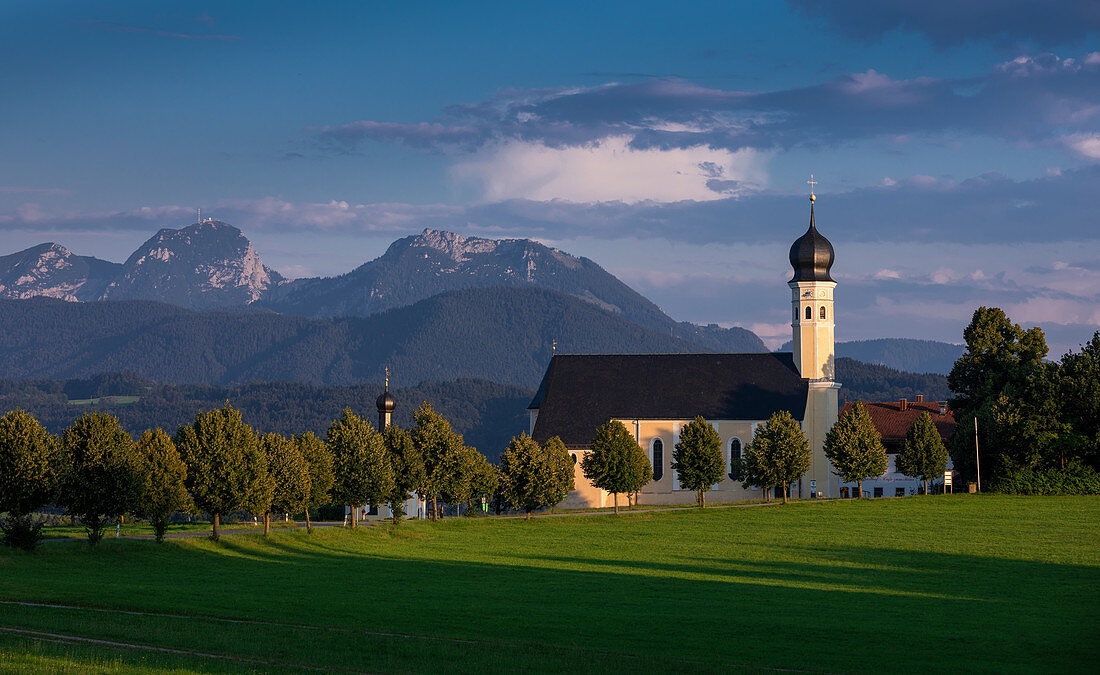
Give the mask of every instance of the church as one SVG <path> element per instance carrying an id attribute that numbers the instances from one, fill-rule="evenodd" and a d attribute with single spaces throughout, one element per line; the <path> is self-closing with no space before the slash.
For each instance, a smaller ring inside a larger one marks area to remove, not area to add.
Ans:
<path id="1" fill-rule="evenodd" d="M 529 408 L 531 436 L 540 444 L 557 435 L 574 458 L 575 488 L 561 505 L 564 509 L 612 506 L 612 495 L 592 486 L 579 467 L 598 426 L 615 419 L 625 425 L 648 456 L 653 470 L 652 480 L 638 492 L 638 504 L 692 504 L 696 493 L 682 489 L 671 466 L 673 450 L 682 428 L 699 415 L 716 428 L 721 440 L 727 469 L 751 441 L 756 428 L 777 411 L 787 411 L 800 422 L 812 452 L 812 468 L 789 489 L 792 497 L 839 497 L 841 487 L 823 452 L 825 435 L 837 420 L 839 383 L 835 381 L 834 324 L 834 281 L 830 275 L 835 253 L 831 244 L 816 228 L 814 214 L 815 195 L 811 194 L 809 228 L 791 245 L 789 259 L 794 274 L 790 280 L 793 345 L 792 353 L 554 355 Z M 724 502 L 761 498 L 761 489 L 746 489 L 727 474 L 707 495 L 708 501 Z"/>

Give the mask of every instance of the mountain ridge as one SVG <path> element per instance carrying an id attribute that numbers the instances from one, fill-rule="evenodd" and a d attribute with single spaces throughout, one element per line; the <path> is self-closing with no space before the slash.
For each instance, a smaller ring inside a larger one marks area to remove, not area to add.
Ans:
<path id="1" fill-rule="evenodd" d="M 163 228 L 146 241 L 122 264 L 101 262 L 99 277 L 73 280 L 32 248 L 1 259 L 13 261 L 6 267 L 0 263 L 0 279 L 25 277 L 13 263 L 19 258 L 42 273 L 17 291 L 0 287 L 0 297 L 19 299 L 36 296 L 57 297 L 72 300 L 152 300 L 197 310 L 243 308 L 316 318 L 371 316 L 446 292 L 481 287 L 538 287 L 565 293 L 645 327 L 717 351 L 768 351 L 761 339 L 749 330 L 675 321 L 653 303 L 587 257 L 578 257 L 529 239 L 488 239 L 429 229 L 394 241 L 384 254 L 341 276 L 288 280 L 263 264 L 257 251 L 239 229 L 221 221 L 209 219 L 178 229 Z M 65 250 L 71 266 L 87 265 Z"/>

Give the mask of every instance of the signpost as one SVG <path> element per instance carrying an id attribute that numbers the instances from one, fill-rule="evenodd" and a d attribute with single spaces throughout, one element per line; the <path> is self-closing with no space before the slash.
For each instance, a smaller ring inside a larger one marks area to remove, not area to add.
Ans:
<path id="1" fill-rule="evenodd" d="M 946 494 L 948 487 L 951 487 L 953 492 L 953 470 L 946 470 L 944 474 L 944 494 Z"/>
<path id="2" fill-rule="evenodd" d="M 812 479 L 810 481 L 810 486 L 811 498 L 817 498 L 816 484 L 816 480 Z"/>

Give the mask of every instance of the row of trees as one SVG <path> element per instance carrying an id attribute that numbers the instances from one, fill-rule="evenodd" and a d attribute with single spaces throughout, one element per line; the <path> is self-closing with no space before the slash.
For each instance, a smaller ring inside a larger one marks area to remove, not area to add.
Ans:
<path id="1" fill-rule="evenodd" d="M 730 467 L 729 475 L 742 482 L 744 487 L 781 487 L 784 504 L 788 499 L 789 485 L 799 480 L 811 466 L 812 454 L 800 424 L 787 411 L 780 411 L 758 427 L 742 458 Z M 612 493 L 618 512 L 618 495 L 635 493 L 652 478 L 652 470 L 648 459 L 624 424 L 613 420 L 600 427 L 582 464 L 583 473 L 595 486 Z M 826 436 L 824 451 L 836 474 L 846 482 L 855 482 L 861 495 L 863 480 L 882 475 L 887 469 L 887 456 L 881 438 L 864 407 L 858 403 L 850 412 L 842 416 Z M 698 505 L 705 508 L 705 493 L 722 480 L 726 472 L 720 438 L 715 428 L 701 417 L 697 417 L 682 429 L 674 447 L 671 464 L 682 488 L 695 491 Z M 897 471 L 924 481 L 927 495 L 928 481 L 942 475 L 946 467 L 948 453 L 930 416 L 924 412 L 908 432 L 897 460 Z"/>
<path id="2" fill-rule="evenodd" d="M 105 527 L 131 513 L 149 519 L 160 542 L 174 512 L 192 510 L 211 514 L 213 539 L 219 538 L 221 517 L 239 510 L 263 517 L 267 535 L 272 512 L 305 513 L 307 529 L 312 532 L 309 510 L 328 503 L 388 505 L 396 523 L 412 495 L 432 503 L 432 518 L 440 513 L 439 502 L 471 504 L 477 494 L 494 494 L 499 502 L 527 513 L 558 504 L 574 487 L 573 460 L 558 437 L 540 445 L 524 433 L 512 439 L 497 468 L 453 431 L 448 421 L 424 403 L 414 415 L 415 424 L 409 431 L 392 424 L 381 433 L 348 408 L 332 423 L 323 441 L 311 433 L 287 437 L 272 433 L 258 435 L 243 421 L 240 412 L 229 406 L 201 413 L 172 438 L 160 429 L 147 430 L 136 443 L 109 413 L 86 413 L 59 437 L 51 436 L 33 417 L 18 409 L 0 418 L 0 511 L 9 515 L 2 525 L 8 543 L 33 546 L 38 532 L 31 512 L 51 502 L 63 505 L 86 526 L 91 544 L 101 540 Z M 799 424 L 788 412 L 778 412 L 757 429 L 745 453 L 729 473 L 747 486 L 781 486 L 784 503 L 788 498 L 788 487 L 810 469 L 811 451 Z M 614 420 L 600 427 L 580 467 L 593 485 L 613 493 L 616 513 L 619 493 L 636 494 L 653 476 L 648 458 L 623 424 Z M 839 476 L 862 487 L 862 481 L 886 471 L 886 451 L 863 406 L 857 404 L 826 435 L 825 451 Z M 672 455 L 672 466 L 682 487 L 696 492 L 699 505 L 705 508 L 705 494 L 727 474 L 720 439 L 715 428 L 699 416 L 682 429 Z M 943 473 L 948 455 L 929 416 L 924 413 L 910 431 L 897 464 L 900 471 L 926 481 Z"/>
<path id="3" fill-rule="evenodd" d="M 498 483 L 497 469 L 450 428 L 449 422 L 425 404 L 415 413 L 415 425 L 410 431 L 391 425 L 382 434 L 348 408 L 331 425 L 324 441 L 309 433 L 288 437 L 271 433 L 259 435 L 243 422 L 240 412 L 229 406 L 201 413 L 172 438 L 161 429 L 147 430 L 136 443 L 110 413 L 86 413 L 59 436 L 51 436 L 32 416 L 18 409 L 0 417 L 0 512 L 8 515 L 1 523 L 7 543 L 33 548 L 41 526 L 32 519 L 33 512 L 48 504 L 62 505 L 83 523 L 93 546 L 100 540 L 107 525 L 133 513 L 150 521 L 160 542 L 172 515 L 180 511 L 206 512 L 212 517 L 212 538 L 219 538 L 221 517 L 240 510 L 263 518 L 267 534 L 272 512 L 305 513 L 310 532 L 309 510 L 328 503 L 390 505 L 396 521 L 412 493 L 433 503 L 432 515 L 439 513 L 438 500 L 453 503 L 470 502 L 478 492 L 494 492 Z M 559 465 L 569 459 L 559 441 L 552 454 Z M 517 508 L 523 506 L 519 484 L 512 490 Z M 528 464 L 541 463 L 541 455 Z"/>

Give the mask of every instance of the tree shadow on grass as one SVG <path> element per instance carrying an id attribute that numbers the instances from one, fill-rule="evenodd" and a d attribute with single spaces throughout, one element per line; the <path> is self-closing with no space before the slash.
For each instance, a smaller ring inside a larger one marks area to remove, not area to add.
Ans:
<path id="1" fill-rule="evenodd" d="M 411 659 L 408 671 L 437 667 L 453 657 L 463 661 L 454 669 L 487 671 L 596 669 L 613 666 L 648 671 L 706 667 L 724 670 L 739 664 L 838 671 L 914 668 L 925 664 L 977 669 L 1087 668 L 1097 657 L 1097 568 L 937 552 L 929 553 L 862 547 L 784 547 L 771 559 L 676 558 L 652 560 L 521 554 L 501 542 L 501 559 L 491 561 L 491 550 L 465 550 L 459 555 L 482 560 L 426 559 L 374 547 L 374 535 L 363 538 L 364 546 L 348 545 L 358 538 L 333 534 L 320 537 L 301 536 L 223 540 L 222 544 L 180 547 L 177 555 L 144 555 L 139 547 L 130 551 L 129 565 L 119 565 L 119 556 L 60 556 L 47 569 L 14 557 L 0 586 L 0 597 L 36 600 L 46 588 L 52 601 L 310 625 L 320 628 L 361 628 L 362 650 L 347 646 L 348 633 L 310 632 L 307 645 L 280 644 L 281 659 L 303 649 L 320 663 L 372 670 L 391 668 L 402 659 Z M 394 646 L 406 638 L 371 636 L 371 630 L 481 642 L 483 649 Z M 198 645 L 231 631 L 246 651 L 256 629 L 208 623 L 199 616 L 190 622 Z M 80 575 L 62 584 L 50 583 L 67 574 Z"/>

